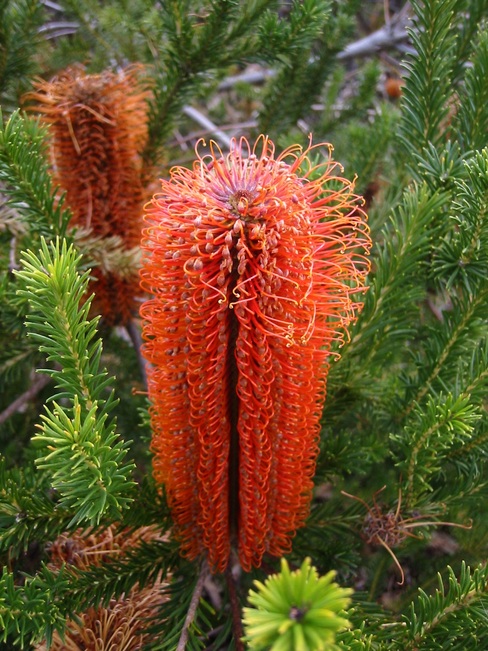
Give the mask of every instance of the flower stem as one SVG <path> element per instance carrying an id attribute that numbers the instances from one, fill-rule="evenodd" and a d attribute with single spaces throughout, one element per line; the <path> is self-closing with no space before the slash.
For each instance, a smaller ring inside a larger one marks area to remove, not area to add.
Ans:
<path id="1" fill-rule="evenodd" d="M 243 635 L 241 612 L 236 586 L 236 580 L 232 571 L 232 561 L 228 566 L 225 574 L 231 609 L 232 621 L 232 628 L 235 647 L 236 651 L 244 651 L 244 646 L 242 641 Z"/>
<path id="2" fill-rule="evenodd" d="M 191 600 L 187 614 L 180 636 L 176 651 L 185 651 L 190 627 L 195 618 L 197 609 L 203 592 L 205 580 L 208 574 L 208 565 L 206 561 L 203 561 L 195 588 Z"/>

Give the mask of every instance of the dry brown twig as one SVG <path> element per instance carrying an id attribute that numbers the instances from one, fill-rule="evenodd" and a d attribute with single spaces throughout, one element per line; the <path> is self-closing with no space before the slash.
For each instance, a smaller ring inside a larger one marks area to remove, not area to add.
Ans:
<path id="1" fill-rule="evenodd" d="M 29 388 L 19 396 L 5 409 L 0 414 L 0 425 L 4 423 L 16 413 L 20 411 L 39 394 L 42 389 L 51 381 L 51 377 L 43 374 L 36 377 Z"/>

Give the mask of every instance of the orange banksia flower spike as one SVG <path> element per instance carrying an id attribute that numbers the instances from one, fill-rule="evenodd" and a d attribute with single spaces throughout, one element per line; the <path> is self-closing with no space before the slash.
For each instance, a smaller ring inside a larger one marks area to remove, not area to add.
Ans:
<path id="1" fill-rule="evenodd" d="M 147 103 L 148 93 L 139 80 L 141 69 L 136 67 L 118 73 L 107 71 L 100 74 L 87 74 L 80 65 L 68 69 L 52 80 L 37 82 L 35 91 L 27 95 L 27 99 L 37 102 L 33 109 L 43 114 L 43 119 L 49 126 L 52 163 L 55 181 L 66 194 L 66 202 L 73 212 L 71 225 L 88 231 L 89 236 L 99 241 L 98 248 L 104 249 L 104 238 L 118 236 L 122 252 L 139 247 L 143 206 L 145 198 L 141 152 L 147 140 Z M 125 324 L 137 310 L 134 298 L 140 292 L 137 268 L 112 271 L 100 267 L 93 269 L 93 274 L 98 280 L 89 288 L 95 292 L 94 309 L 103 316 L 107 325 Z"/>
<path id="2" fill-rule="evenodd" d="M 289 551 L 294 533 L 305 521 L 310 503 L 331 345 L 343 342 L 349 324 L 357 315 L 368 269 L 369 235 L 365 217 L 351 183 L 339 176 L 340 166 L 330 160 L 330 148 L 325 162 L 314 166 L 308 155 L 321 156 L 324 145 L 291 147 L 276 157 L 273 143 L 262 135 L 252 148 L 245 139 L 236 140 L 226 156 L 212 142 L 209 155 L 198 154 L 192 170 L 176 167 L 147 208 L 143 238 L 142 288 L 153 296 L 142 305 L 144 354 L 149 363 L 148 388 L 152 406 L 154 472 L 156 480 L 165 485 L 183 551 L 191 559 L 205 552 L 213 571 L 224 571 L 232 548 L 236 548 L 243 569 L 259 565 L 264 554 L 281 555 Z"/>

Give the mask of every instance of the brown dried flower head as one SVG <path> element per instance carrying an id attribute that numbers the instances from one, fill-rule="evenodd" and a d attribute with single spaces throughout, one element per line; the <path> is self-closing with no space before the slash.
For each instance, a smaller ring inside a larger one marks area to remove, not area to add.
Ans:
<path id="1" fill-rule="evenodd" d="M 50 81 L 41 80 L 35 83 L 35 91 L 28 94 L 25 98 L 37 104 L 32 108 L 42 114 L 44 122 L 49 125 L 52 164 L 55 181 L 66 194 L 66 201 L 73 213 L 72 225 L 89 231 L 90 235 L 99 240 L 99 246 L 103 247 L 103 238 L 120 237 L 121 252 L 139 246 L 142 208 L 145 198 L 141 152 L 147 140 L 147 100 L 149 93 L 140 83 L 141 67 L 134 67 L 117 73 L 109 71 L 98 74 L 87 74 L 80 65 L 68 69 Z M 103 316 L 107 325 L 123 324 L 130 319 L 135 310 L 134 298 L 139 293 L 137 269 L 132 269 L 131 273 L 106 273 L 99 266 L 92 271 L 97 280 L 89 289 L 95 292 L 94 310 Z"/>
<path id="2" fill-rule="evenodd" d="M 68 621 L 64 640 L 55 632 L 49 651 L 134 651 L 141 649 L 148 641 L 147 620 L 156 615 L 158 607 L 164 600 L 161 581 L 157 581 L 154 585 L 141 588 L 136 586 L 127 594 L 117 599 L 111 599 L 107 607 L 92 607 Z M 131 532 L 124 530 L 117 532 L 113 525 L 102 531 L 96 532 L 80 529 L 73 533 L 60 535 L 52 544 L 50 548 L 51 561 L 50 567 L 55 570 L 65 563 L 75 568 L 86 569 L 107 562 L 134 548 L 142 541 L 148 542 L 159 537 L 159 531 L 153 527 L 143 527 Z M 48 651 L 47 642 L 43 642 L 36 647 L 35 651 Z"/>

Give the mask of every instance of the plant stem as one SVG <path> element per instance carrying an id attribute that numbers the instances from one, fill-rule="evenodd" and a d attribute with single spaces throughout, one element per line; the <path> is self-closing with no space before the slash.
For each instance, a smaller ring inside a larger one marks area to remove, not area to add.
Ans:
<path id="1" fill-rule="evenodd" d="M 185 651 L 186 645 L 188 641 L 188 635 L 190 627 L 195 618 L 196 613 L 203 590 L 206 577 L 208 573 L 208 566 L 206 561 L 203 561 L 198 578 L 190 603 L 186 618 L 181 632 L 176 651 Z"/>
<path id="2" fill-rule="evenodd" d="M 232 563 L 229 563 L 225 574 L 229 597 L 232 617 L 232 628 L 235 646 L 235 651 L 244 651 L 244 645 L 242 641 L 243 635 L 241 612 L 236 586 L 236 581 L 232 571 Z"/>
<path id="3" fill-rule="evenodd" d="M 0 424 L 2 424 L 24 407 L 24 405 L 36 397 L 39 392 L 51 381 L 51 377 L 47 375 L 41 375 L 36 377 L 28 390 L 23 393 L 10 404 L 5 410 L 0 413 Z"/>

